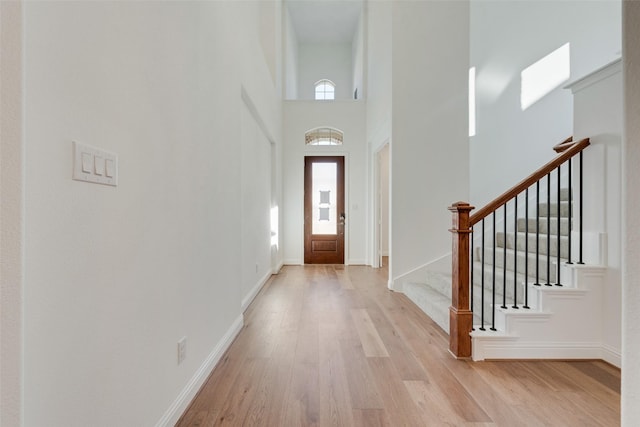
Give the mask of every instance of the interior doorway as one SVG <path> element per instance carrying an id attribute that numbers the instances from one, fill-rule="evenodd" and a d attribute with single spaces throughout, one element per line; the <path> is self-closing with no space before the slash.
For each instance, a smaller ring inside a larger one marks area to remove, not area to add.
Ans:
<path id="1" fill-rule="evenodd" d="M 345 212 L 344 169 L 344 156 L 305 156 L 304 183 L 304 264 L 344 264 L 344 245 L 346 216 Z"/>
<path id="2" fill-rule="evenodd" d="M 375 182 L 376 188 L 375 220 L 376 228 L 375 233 L 376 237 L 375 242 L 375 266 L 388 269 L 389 265 L 390 253 L 390 146 L 387 141 L 376 153 L 375 163 L 376 167 L 376 178 Z"/>

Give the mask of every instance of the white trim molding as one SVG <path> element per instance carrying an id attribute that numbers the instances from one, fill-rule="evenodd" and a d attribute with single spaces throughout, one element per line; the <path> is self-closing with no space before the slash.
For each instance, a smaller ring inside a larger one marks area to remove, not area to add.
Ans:
<path id="1" fill-rule="evenodd" d="M 266 283 L 268 282 L 272 275 L 271 271 L 267 272 L 255 285 L 251 290 L 243 299 L 241 305 L 242 312 L 244 312 L 255 298 Z"/>
<path id="2" fill-rule="evenodd" d="M 243 315 L 239 315 L 233 323 L 227 332 L 215 347 L 192 378 L 165 413 L 160 420 L 156 423 L 156 427 L 167 427 L 174 426 L 183 414 L 202 386 L 241 330 L 244 324 Z"/>

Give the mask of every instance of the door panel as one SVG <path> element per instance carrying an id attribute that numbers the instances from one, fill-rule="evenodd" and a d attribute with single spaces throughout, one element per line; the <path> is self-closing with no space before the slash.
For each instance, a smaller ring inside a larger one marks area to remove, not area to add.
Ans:
<path id="1" fill-rule="evenodd" d="M 306 156 L 305 161 L 305 188 L 304 205 L 305 249 L 304 262 L 308 264 L 344 264 L 344 229 L 345 225 L 344 194 L 344 156 Z"/>

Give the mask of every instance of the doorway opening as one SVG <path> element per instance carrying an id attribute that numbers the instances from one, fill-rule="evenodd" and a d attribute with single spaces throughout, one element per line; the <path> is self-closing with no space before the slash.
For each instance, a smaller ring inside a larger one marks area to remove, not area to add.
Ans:
<path id="1" fill-rule="evenodd" d="M 389 264 L 391 253 L 390 244 L 390 146 L 387 141 L 375 154 L 374 164 L 375 164 L 375 223 L 374 267 L 384 268 L 389 272 Z"/>

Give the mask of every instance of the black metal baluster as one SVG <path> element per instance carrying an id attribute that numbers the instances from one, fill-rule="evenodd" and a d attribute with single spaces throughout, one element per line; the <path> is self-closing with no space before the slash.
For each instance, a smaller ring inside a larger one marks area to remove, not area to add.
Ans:
<path id="1" fill-rule="evenodd" d="M 556 278 L 556 286 L 561 286 L 561 271 L 560 273 L 561 265 L 561 193 L 561 181 L 560 183 L 561 175 L 561 165 L 559 165 L 557 169 L 557 231 L 556 236 L 557 234 L 557 255 Z"/>
<path id="2" fill-rule="evenodd" d="M 536 286 L 540 286 L 539 273 L 539 268 L 540 262 L 539 264 L 540 252 L 539 242 L 540 226 L 540 179 L 536 183 L 536 258 L 535 256 L 536 262 L 536 279 L 534 285 Z"/>
<path id="3" fill-rule="evenodd" d="M 550 252 L 551 244 L 550 240 L 551 232 L 551 205 L 550 207 L 551 199 L 551 173 L 548 173 L 547 176 L 547 228 L 547 260 L 546 281 L 545 286 L 553 286 L 550 282 L 550 269 L 551 263 L 550 259 L 551 255 Z"/>
<path id="4" fill-rule="evenodd" d="M 579 190 L 579 200 L 580 198 L 579 208 L 580 212 L 579 217 L 579 259 L 578 264 L 584 264 L 583 261 L 583 154 L 582 150 L 579 154 L 580 172 L 579 179 L 580 177 Z"/>
<path id="5" fill-rule="evenodd" d="M 481 325 L 480 330 L 485 331 L 484 323 L 485 321 L 485 306 L 484 302 L 485 286 L 485 221 L 483 217 L 482 223 L 481 256 Z"/>
<path id="6" fill-rule="evenodd" d="M 529 187 L 525 191 L 525 247 L 524 266 L 525 270 L 524 277 L 525 275 L 524 288 L 524 303 L 523 308 L 527 309 L 531 308 L 528 305 L 528 248 L 529 218 L 528 208 L 529 204 L 528 201 Z"/>
<path id="7" fill-rule="evenodd" d="M 518 283 L 517 276 L 517 268 L 518 242 L 517 238 L 518 234 L 517 224 L 518 206 L 518 197 L 517 194 L 514 198 L 514 259 L 514 264 L 513 268 L 514 276 L 514 283 L 513 287 L 514 291 L 512 308 L 517 309 L 519 308 L 517 304 L 517 287 Z"/>
<path id="8" fill-rule="evenodd" d="M 506 303 L 506 279 L 507 273 L 506 275 L 507 253 L 507 204 L 505 202 L 503 212 L 503 238 L 504 242 L 503 247 L 503 302 L 501 308 L 505 309 L 507 308 Z"/>
<path id="9" fill-rule="evenodd" d="M 573 213 L 572 204 L 573 200 L 572 181 L 572 164 L 573 160 L 572 158 L 568 160 L 568 187 L 569 195 L 568 193 L 569 208 L 568 223 L 567 227 L 568 231 L 568 259 L 567 264 L 572 264 L 572 253 L 571 255 L 572 247 L 572 223 Z"/>
<path id="10" fill-rule="evenodd" d="M 496 212 L 494 211 L 492 215 L 493 221 L 493 229 L 492 227 L 493 235 L 493 242 L 492 277 L 492 325 L 490 329 L 493 331 L 496 331 L 495 324 L 495 318 L 496 296 L 496 234 Z"/>
<path id="11" fill-rule="evenodd" d="M 470 310 L 473 317 L 474 307 L 474 296 L 473 298 L 474 290 L 474 251 L 475 253 L 474 246 L 474 225 L 471 228 L 471 237 L 470 260 Z M 472 331 L 476 329 L 473 325 L 473 319 L 472 322 Z"/>

